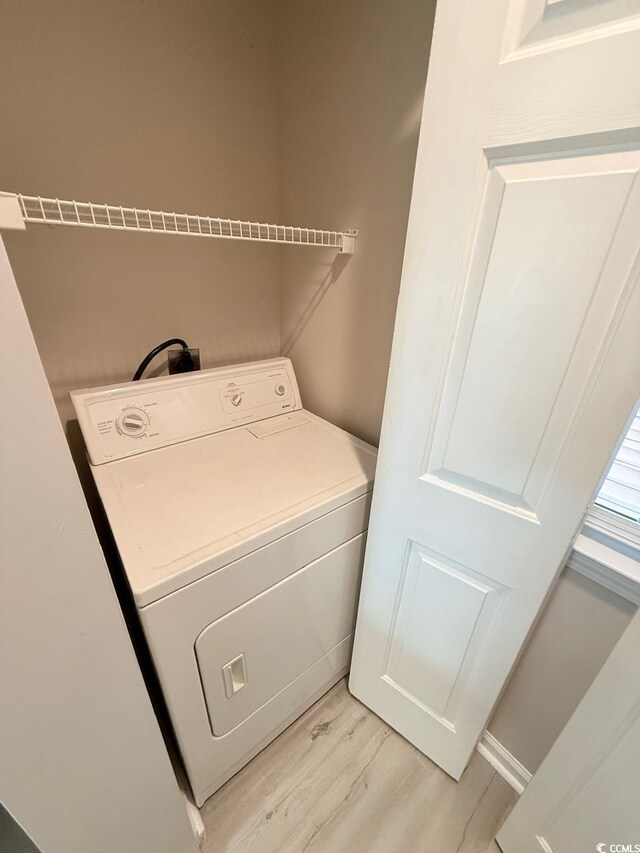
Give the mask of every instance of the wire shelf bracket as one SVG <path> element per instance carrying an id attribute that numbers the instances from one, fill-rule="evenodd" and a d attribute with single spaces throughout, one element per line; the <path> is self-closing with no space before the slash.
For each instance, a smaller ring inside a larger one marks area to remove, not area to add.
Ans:
<path id="1" fill-rule="evenodd" d="M 27 224 L 43 224 L 181 235 L 332 248 L 343 254 L 355 254 L 357 230 L 334 231 L 296 226 L 287 226 L 171 212 L 165 212 L 89 202 L 81 202 L 10 193 L 0 193 L 0 229 L 25 229 Z"/>

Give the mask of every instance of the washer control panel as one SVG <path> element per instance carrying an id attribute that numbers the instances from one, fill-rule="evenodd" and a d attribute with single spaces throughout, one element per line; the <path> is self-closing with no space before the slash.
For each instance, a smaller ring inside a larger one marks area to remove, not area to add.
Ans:
<path id="1" fill-rule="evenodd" d="M 115 423 L 116 429 L 121 435 L 136 436 L 141 436 L 145 434 L 149 428 L 150 418 L 144 410 L 137 408 L 126 408 L 117 418 Z"/>
<path id="2" fill-rule="evenodd" d="M 92 464 L 96 465 L 139 453 L 300 409 L 301 403 L 293 367 L 289 359 L 280 358 L 267 361 L 201 371 L 169 377 L 72 392 L 71 397 L 83 434 Z"/>

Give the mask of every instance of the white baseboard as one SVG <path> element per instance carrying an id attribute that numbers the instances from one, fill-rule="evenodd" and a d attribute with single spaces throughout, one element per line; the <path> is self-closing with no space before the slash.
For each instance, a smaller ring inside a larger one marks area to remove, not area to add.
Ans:
<path id="1" fill-rule="evenodd" d="M 193 833 L 199 845 L 201 845 L 205 837 L 205 828 L 203 820 L 199 810 L 195 804 L 185 792 L 186 810 Z"/>
<path id="2" fill-rule="evenodd" d="M 477 749 L 480 753 L 513 788 L 520 795 L 533 776 L 490 732 L 485 731 L 478 744 Z"/>

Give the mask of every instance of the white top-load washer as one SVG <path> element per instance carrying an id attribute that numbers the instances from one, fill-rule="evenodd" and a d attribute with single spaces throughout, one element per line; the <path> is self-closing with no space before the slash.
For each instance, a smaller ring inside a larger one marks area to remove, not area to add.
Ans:
<path id="1" fill-rule="evenodd" d="M 71 396 L 85 440 L 95 481 L 114 535 L 198 806 L 348 670 L 376 455 L 375 449 L 302 408 L 293 366 L 287 358 L 277 359 L 74 392 Z"/>

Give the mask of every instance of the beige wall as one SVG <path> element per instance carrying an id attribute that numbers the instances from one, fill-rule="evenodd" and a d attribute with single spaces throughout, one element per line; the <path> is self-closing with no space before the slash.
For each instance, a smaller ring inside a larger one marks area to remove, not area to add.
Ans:
<path id="1" fill-rule="evenodd" d="M 331 227 L 360 227 L 359 253 L 349 261 L 324 252 L 209 241 L 31 227 L 26 234 L 8 234 L 7 246 L 62 421 L 72 418 L 68 390 L 128 379 L 145 353 L 162 339 L 178 334 L 201 349 L 205 365 L 264 357 L 283 351 L 294 358 L 306 405 L 372 442 L 378 438 L 408 210 L 434 3 L 423 0 L 313 3 L 309 0 L 149 2 L 69 0 L 62 5 L 37 0 L 4 6 L 0 42 L 3 126 L 11 130 L 0 135 L 0 189 L 55 196 Z"/>
<path id="2" fill-rule="evenodd" d="M 244 0 L 167 0 L 163 2 L 76 0 L 3 3 L 0 48 L 1 95 L 0 190 L 270 221 L 277 220 L 277 135 L 273 41 L 269 4 Z M 67 393 L 71 388 L 127 380 L 148 350 L 167 337 L 180 336 L 201 349 L 204 365 L 272 356 L 279 353 L 278 248 L 221 241 L 55 229 L 31 226 L 27 233 L 7 234 L 7 247 L 51 386 L 64 422 L 71 414 Z"/>
<path id="3" fill-rule="evenodd" d="M 319 227 L 360 229 L 357 254 L 349 260 L 330 252 L 309 254 L 305 249 L 283 251 L 282 257 L 282 348 L 294 360 L 305 406 L 372 443 L 378 441 L 405 236 L 435 1 L 425 0 L 391 3 L 386 0 L 323 0 L 281 0 L 280 11 L 281 215 L 284 221 Z"/>
<path id="4" fill-rule="evenodd" d="M 531 772 L 536 771 L 549 749 L 588 689 L 596 675 L 629 623 L 636 609 L 634 605 L 573 570 L 565 568 L 536 626 L 488 726 L 488 731 Z"/>

